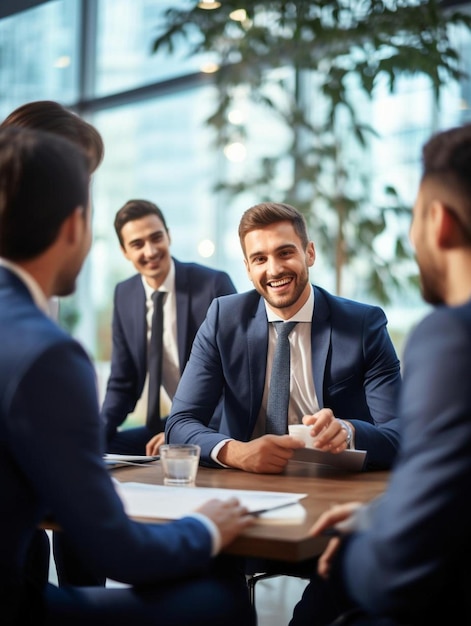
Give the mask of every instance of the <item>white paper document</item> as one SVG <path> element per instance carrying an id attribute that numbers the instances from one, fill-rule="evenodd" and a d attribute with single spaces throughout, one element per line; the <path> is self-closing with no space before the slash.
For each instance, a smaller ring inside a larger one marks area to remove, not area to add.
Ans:
<path id="1" fill-rule="evenodd" d="M 133 517 L 155 519 L 171 520 L 178 519 L 193 511 L 207 501 L 214 498 L 226 500 L 232 497 L 237 497 L 243 505 L 263 523 L 300 523 L 304 521 L 306 512 L 300 501 L 308 494 L 261 491 L 239 490 L 216 488 L 190 487 L 175 487 L 132 482 L 122 483 L 115 482 L 117 491 L 123 502 L 127 514 Z"/>
<path id="2" fill-rule="evenodd" d="M 151 462 L 160 458 L 159 456 L 132 455 L 110 454 L 105 454 L 103 458 L 106 466 L 112 469 L 122 466 L 139 464 L 143 464 Z"/>

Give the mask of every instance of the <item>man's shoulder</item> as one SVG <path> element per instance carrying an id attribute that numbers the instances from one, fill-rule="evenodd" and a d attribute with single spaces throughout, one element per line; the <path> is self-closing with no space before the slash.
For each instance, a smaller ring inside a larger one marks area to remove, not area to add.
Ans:
<path id="1" fill-rule="evenodd" d="M 142 278 L 141 274 L 137 273 L 125 279 L 120 281 L 116 284 L 115 289 L 118 293 L 127 291 L 131 289 L 139 289 L 141 286 L 143 290 Z"/>
<path id="2" fill-rule="evenodd" d="M 259 294 L 254 290 L 246 292 L 219 296 L 213 300 L 208 310 L 206 321 L 207 328 L 217 329 L 221 337 L 225 338 L 229 341 L 233 342 L 236 336 L 245 333 L 252 324 L 260 319 L 260 306 L 264 307 L 263 300 Z"/>
<path id="3" fill-rule="evenodd" d="M 440 341 L 444 336 L 449 337 L 451 333 L 462 336 L 462 341 L 471 344 L 471 301 L 460 306 L 453 306 L 441 305 L 436 307 L 421 319 L 417 324 L 411 333 L 411 338 L 414 337 L 427 335 Z"/>
<path id="4" fill-rule="evenodd" d="M 374 310 L 379 311 L 383 311 L 378 305 L 370 304 L 356 300 L 351 299 L 341 296 L 335 295 L 323 288 L 316 286 L 314 288 L 315 298 L 317 299 L 322 298 L 331 310 L 352 314 L 355 313 L 363 315 L 366 312 Z"/>
<path id="5" fill-rule="evenodd" d="M 238 318 L 241 315 L 254 315 L 260 305 L 261 297 L 256 290 L 251 290 L 245 292 L 220 296 L 214 300 L 217 306 L 222 313 L 230 313 L 234 318 Z"/>
<path id="6" fill-rule="evenodd" d="M 201 264 L 193 262 L 182 262 L 174 259 L 175 267 L 175 271 L 179 272 L 183 271 L 195 275 L 199 275 L 210 278 L 220 277 L 222 276 L 229 277 L 225 271 L 217 269 Z"/>
<path id="7" fill-rule="evenodd" d="M 75 340 L 59 326 L 37 308 L 31 299 L 21 296 L 12 301 L 3 304 L 0 296 L 0 342 L 2 346 L 2 354 L 0 358 L 0 369 L 4 369 L 1 362 L 5 359 L 4 365 L 8 370 L 15 369 L 15 363 L 24 368 L 26 364 L 32 362 L 40 355 L 60 344 L 75 344 Z"/>

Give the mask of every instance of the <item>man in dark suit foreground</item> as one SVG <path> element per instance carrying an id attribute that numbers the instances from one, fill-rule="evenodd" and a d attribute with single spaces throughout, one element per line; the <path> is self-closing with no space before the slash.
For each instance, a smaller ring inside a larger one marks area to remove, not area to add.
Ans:
<path id="1" fill-rule="evenodd" d="M 87 158 L 90 178 L 103 160 L 104 152 L 103 139 L 97 129 L 82 118 L 55 101 L 41 100 L 22 104 L 8 115 L 0 125 L 0 129 L 14 127 L 45 131 L 67 139 L 83 151 Z M 102 575 L 98 577 L 90 572 L 86 564 L 82 564 L 79 556 L 75 554 L 75 550 L 68 543 L 67 538 L 64 532 L 53 532 L 53 547 L 59 584 L 105 584 L 105 579 Z M 44 530 L 38 529 L 36 540 L 30 542 L 30 557 L 32 564 L 32 570 L 37 576 L 40 563 L 46 576 L 48 571 L 50 552 L 49 538 Z M 49 315 L 56 320 L 60 312 L 59 299 L 55 296 L 48 301 Z"/>
<path id="2" fill-rule="evenodd" d="M 48 297 L 70 295 L 91 243 L 91 213 L 89 205 L 89 163 L 84 154 L 66 140 L 47 133 L 13 128 L 0 131 L 0 396 L 0 482 L 2 497 L 0 516 L 0 551 L 3 559 L 0 574 L 0 597 L 3 624 L 77 624 L 123 625 L 135 622 L 142 624 L 241 624 L 251 620 L 244 577 L 221 566 L 220 560 L 210 558 L 252 522 L 237 501 L 209 501 L 196 513 L 173 523 L 161 525 L 141 524 L 128 519 L 103 462 L 104 442 L 97 401 L 94 369 L 82 347 L 48 318 Z M 118 589 L 56 587 L 39 578 L 27 553 L 39 523 L 50 514 L 96 573 L 133 586 Z"/>
<path id="3" fill-rule="evenodd" d="M 471 610 L 469 601 L 471 542 L 471 509 L 469 502 L 471 479 L 471 386 L 469 382 L 471 367 L 471 124 L 436 134 L 425 145 L 423 151 L 423 174 L 413 212 L 410 234 L 419 267 L 423 298 L 437 307 L 412 332 L 405 350 L 403 385 L 398 407 L 403 433 L 398 460 L 385 495 L 368 505 L 347 504 L 335 507 L 319 519 L 311 531 L 316 535 L 334 527 L 345 536 L 333 539 L 319 561 L 318 575 L 307 588 L 302 600 L 295 609 L 292 626 L 329 624 L 342 610 L 350 613 L 340 624 L 382 625 L 471 624 Z"/>
<path id="4" fill-rule="evenodd" d="M 193 340 L 214 297 L 237 292 L 227 273 L 193 263 L 183 263 L 173 258 L 170 252 L 171 238 L 164 215 L 154 203 L 138 199 L 128 201 L 116 214 L 114 225 L 123 254 L 139 273 L 116 285 L 114 297 L 111 370 L 102 409 L 102 416 L 106 424 L 108 452 L 124 454 L 157 454 L 164 439 L 164 426 L 179 379 L 189 356 Z M 153 310 L 153 294 L 157 291 L 163 292 L 163 344 L 158 356 L 162 364 L 162 377 L 160 391 L 159 414 L 147 416 L 152 422 L 131 426 L 125 422 L 144 392 L 144 408 L 149 409 L 147 401 L 148 381 L 148 345 L 156 340 L 151 335 L 151 321 Z"/>

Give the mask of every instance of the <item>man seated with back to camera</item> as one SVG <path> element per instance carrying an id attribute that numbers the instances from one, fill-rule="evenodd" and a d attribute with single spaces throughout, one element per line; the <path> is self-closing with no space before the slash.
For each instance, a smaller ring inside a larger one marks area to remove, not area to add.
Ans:
<path id="1" fill-rule="evenodd" d="M 85 153 L 89 167 L 89 175 L 92 177 L 104 157 L 104 147 L 102 138 L 97 129 L 79 116 L 55 101 L 41 100 L 23 104 L 10 113 L 1 124 L 0 128 L 16 127 L 43 130 L 68 139 Z M 212 288 L 218 293 L 229 293 L 236 291 L 227 275 L 192 264 L 179 264 L 183 267 L 176 279 L 180 308 L 178 335 L 180 350 L 189 352 L 191 339 L 196 331 L 195 323 L 199 325 L 204 315 L 201 303 Z M 67 533 L 62 531 L 52 533 L 54 558 L 59 584 L 77 586 L 105 585 L 106 579 L 102 574 L 92 570 L 69 540 Z M 50 550 L 49 540 L 45 532 L 38 529 L 35 541 L 30 542 L 30 559 L 33 571 L 37 572 L 40 564 L 47 575 Z M 194 272 L 201 278 L 203 273 L 207 283 L 205 290 L 190 303 L 189 299 L 193 292 L 187 288 L 188 277 Z M 138 206 L 139 217 L 156 214 L 154 205 Z M 48 302 L 51 316 L 57 317 L 59 299 L 54 296 Z M 129 216 L 127 212 L 120 221 L 124 224 Z M 161 274 L 166 264 L 162 262 L 159 266 Z M 145 442 L 149 438 L 147 434 L 140 438 Z M 212 272 L 215 277 L 211 281 L 208 275 Z M 128 288 L 123 288 L 120 293 L 127 292 Z M 128 283 L 136 284 L 132 279 Z M 188 327 L 183 328 L 186 322 Z M 145 328 L 142 332 L 144 338 Z"/>
<path id="2" fill-rule="evenodd" d="M 0 125 L 0 129 L 13 127 L 45 131 L 66 139 L 70 141 L 86 155 L 90 179 L 104 158 L 104 147 L 102 137 L 95 127 L 79 116 L 59 103 L 51 100 L 40 100 L 25 103 L 13 110 L 3 121 Z M 70 584 L 79 585 L 105 584 L 105 578 L 91 572 L 88 566 L 70 545 L 66 533 L 62 532 L 53 532 L 53 548 L 57 574 L 60 585 Z M 35 541 L 30 541 L 30 559 L 32 571 L 37 573 L 41 567 L 46 576 L 49 568 L 50 550 L 49 539 L 45 531 L 37 529 Z M 48 311 L 51 318 L 60 320 L 60 298 L 53 296 L 48 301 Z"/>
<path id="3" fill-rule="evenodd" d="M 290 626 L 325 626 L 333 623 L 354 626 L 417 626 L 471 624 L 471 611 L 468 594 L 471 581 L 469 562 L 471 554 L 471 508 L 468 503 L 471 480 L 471 387 L 468 380 L 471 367 L 471 123 L 437 133 L 423 146 L 423 171 L 413 211 L 410 235 L 419 268 L 422 294 L 425 300 L 436 307 L 411 333 L 404 350 L 404 380 L 397 410 L 403 432 L 398 459 L 384 495 L 367 504 L 350 503 L 336 506 L 320 517 L 312 529 L 313 536 L 334 530 L 340 536 L 332 539 L 319 561 L 318 573 L 307 587 L 300 603 L 296 606 Z"/>
<path id="4" fill-rule="evenodd" d="M 235 498 L 224 502 L 213 500 L 178 521 L 157 525 L 132 521 L 127 515 L 103 461 L 104 439 L 98 404 L 94 367 L 83 348 L 49 317 L 48 298 L 72 294 L 78 274 L 91 245 L 91 209 L 89 201 L 89 163 L 83 152 L 68 141 L 50 133 L 16 128 L 0 130 L 0 403 L 0 478 L 3 512 L 0 518 L 2 566 L 0 573 L 0 597 L 3 622 L 9 626 L 36 624 L 47 626 L 127 626 L 134 621 L 144 626 L 187 624 L 210 625 L 251 623 L 252 616 L 244 575 L 233 566 L 213 557 L 253 520 Z M 51 515 L 93 572 L 131 586 L 119 589 L 59 587 L 49 584 L 43 570 L 36 572 L 30 558 L 29 544 L 34 541 L 39 523 Z"/>

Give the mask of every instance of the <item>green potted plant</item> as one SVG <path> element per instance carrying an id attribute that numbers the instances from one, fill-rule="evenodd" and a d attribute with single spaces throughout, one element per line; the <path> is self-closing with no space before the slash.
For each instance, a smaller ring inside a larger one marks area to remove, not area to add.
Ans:
<path id="1" fill-rule="evenodd" d="M 389 214 L 400 216 L 411 209 L 404 206 L 392 185 L 386 185 L 380 206 L 372 202 L 371 183 L 365 163 L 375 131 L 365 118 L 365 112 L 380 83 L 393 91 L 399 76 L 426 76 L 437 100 L 444 85 L 463 77 L 459 54 L 450 41 L 451 26 L 471 27 L 471 18 L 464 13 L 444 9 L 438 0 L 342 0 L 258 1 L 224 0 L 220 2 L 195 2 L 188 8 L 170 8 L 165 13 L 160 35 L 155 39 L 153 50 L 173 53 L 182 38 L 189 55 L 208 55 L 220 67 L 213 77 L 217 92 L 214 110 L 207 122 L 215 130 L 216 146 L 221 149 L 233 140 L 250 138 L 250 124 L 231 121 L 231 115 L 241 91 L 254 109 L 263 109 L 288 138 L 275 154 L 269 150 L 258 157 L 256 165 L 237 178 L 219 180 L 216 189 L 232 198 L 250 190 L 259 202 L 268 199 L 288 202 L 303 211 L 315 234 L 317 246 L 335 269 L 336 292 L 342 294 L 344 271 L 359 258 L 368 258 L 367 266 L 363 268 L 363 290 L 384 303 L 389 302 L 395 287 L 403 287 L 404 280 L 416 283 L 416 268 L 410 261 L 406 227 L 393 234 L 393 254 L 385 255 L 377 244 L 378 238 L 384 233 Z"/>

